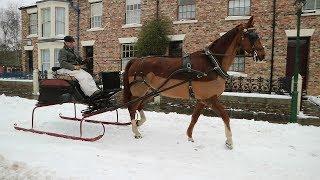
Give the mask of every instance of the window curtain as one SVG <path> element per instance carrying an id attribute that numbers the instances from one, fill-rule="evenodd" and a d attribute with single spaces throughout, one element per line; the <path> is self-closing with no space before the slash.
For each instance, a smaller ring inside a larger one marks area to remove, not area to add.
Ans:
<path id="1" fill-rule="evenodd" d="M 56 10 L 55 18 L 56 18 L 55 26 L 56 31 L 56 35 L 64 35 L 65 33 L 65 8 L 57 7 Z"/>

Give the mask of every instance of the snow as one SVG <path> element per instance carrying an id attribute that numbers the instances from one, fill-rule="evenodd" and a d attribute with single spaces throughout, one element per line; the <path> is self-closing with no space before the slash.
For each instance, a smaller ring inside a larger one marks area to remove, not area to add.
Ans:
<path id="1" fill-rule="evenodd" d="M 283 95 L 267 94 L 251 93 L 247 93 L 231 92 L 223 92 L 223 94 L 221 95 L 230 96 L 247 97 L 265 98 L 276 99 L 291 99 L 291 96 L 287 95 Z"/>
<path id="2" fill-rule="evenodd" d="M 311 180 L 318 179 L 320 160 L 320 128 L 312 126 L 303 126 L 296 124 L 273 124 L 265 122 L 251 120 L 231 119 L 231 125 L 233 132 L 234 150 L 227 150 L 224 145 L 225 139 L 223 121 L 218 118 L 201 116 L 194 132 L 195 143 L 188 142 L 185 133 L 191 116 L 172 113 L 145 112 L 148 120 L 140 129 L 144 137 L 138 140 L 133 138 L 130 126 L 121 127 L 115 126 L 106 126 L 106 134 L 101 140 L 94 142 L 87 142 L 75 141 L 40 135 L 14 130 L 13 126 L 14 122 L 25 127 L 30 127 L 31 112 L 36 101 L 15 97 L 0 95 L 0 179 L 4 180 L 37 179 L 86 179 L 101 180 L 110 179 L 133 180 L 161 180 L 165 179 L 176 180 L 184 179 L 189 180 L 197 179 L 206 180 L 218 179 L 239 180 L 255 179 L 264 180 L 281 180 L 285 179 L 296 180 L 306 179 Z M 63 121 L 57 116 L 60 112 L 65 115 L 72 115 L 73 109 L 72 103 L 47 107 L 37 110 L 35 128 L 78 135 L 78 123 Z M 101 126 L 85 124 L 85 136 L 93 136 L 101 132 Z M 123 121 L 129 118 L 127 110 L 119 109 L 119 118 Z M 106 113 L 101 116 L 109 120 L 115 119 L 115 113 Z"/>
<path id="3" fill-rule="evenodd" d="M 318 105 L 319 107 L 320 105 L 320 96 L 309 96 L 308 99 L 312 102 Z"/>
<path id="4" fill-rule="evenodd" d="M 33 80 L 27 79 L 16 79 L 4 78 L 0 78 L 0 82 L 1 81 L 14 82 L 12 81 L 17 82 L 33 82 Z"/>

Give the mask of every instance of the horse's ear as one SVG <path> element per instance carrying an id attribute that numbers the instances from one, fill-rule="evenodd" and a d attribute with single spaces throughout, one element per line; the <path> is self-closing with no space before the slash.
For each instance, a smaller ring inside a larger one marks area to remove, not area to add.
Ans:
<path id="1" fill-rule="evenodd" d="M 253 17 L 252 15 L 251 17 L 248 21 L 245 28 L 252 28 L 254 26 Z"/>

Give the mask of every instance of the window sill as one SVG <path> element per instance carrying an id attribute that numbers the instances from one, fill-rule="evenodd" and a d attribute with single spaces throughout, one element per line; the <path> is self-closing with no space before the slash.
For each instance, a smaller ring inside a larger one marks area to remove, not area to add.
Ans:
<path id="1" fill-rule="evenodd" d="M 28 38 L 34 38 L 39 36 L 36 34 L 31 34 L 26 37 Z"/>
<path id="2" fill-rule="evenodd" d="M 226 72 L 231 76 L 236 77 L 247 77 L 247 74 L 242 72 L 230 71 Z"/>
<path id="3" fill-rule="evenodd" d="M 227 21 L 244 20 L 247 20 L 251 18 L 251 16 L 228 16 L 224 19 Z"/>
<path id="4" fill-rule="evenodd" d="M 320 11 L 319 10 L 316 10 L 312 11 L 303 11 L 303 14 L 300 16 L 319 16 L 320 15 Z"/>
<path id="5" fill-rule="evenodd" d="M 123 28 L 131 28 L 142 27 L 142 24 L 138 24 L 135 23 L 131 24 L 126 24 L 121 27 Z"/>
<path id="6" fill-rule="evenodd" d="M 100 27 L 96 27 L 94 28 L 89 29 L 86 31 L 90 32 L 99 31 L 103 31 L 105 29 Z"/>
<path id="7" fill-rule="evenodd" d="M 173 21 L 173 24 L 187 24 L 196 23 L 199 21 L 197 20 L 180 20 L 178 21 Z"/>

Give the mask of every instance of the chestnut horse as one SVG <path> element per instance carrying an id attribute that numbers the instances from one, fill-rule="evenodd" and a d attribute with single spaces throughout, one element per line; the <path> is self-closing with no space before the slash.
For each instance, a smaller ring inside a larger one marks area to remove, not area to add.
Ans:
<path id="1" fill-rule="evenodd" d="M 192 119 L 187 131 L 188 140 L 193 141 L 192 135 L 193 129 L 202 111 L 206 106 L 214 110 L 223 120 L 225 127 L 226 145 L 229 149 L 233 148 L 232 136 L 229 117 L 223 105 L 218 100 L 219 96 L 224 92 L 225 88 L 226 79 L 215 71 L 213 65 L 209 60 L 204 51 L 198 51 L 190 54 L 192 69 L 204 73 L 200 76 L 192 76 L 187 72 L 179 73 L 172 75 L 173 72 L 182 68 L 183 63 L 181 58 L 157 57 L 146 57 L 133 59 L 126 65 L 124 76 L 124 100 L 127 104 L 131 119 L 132 128 L 135 138 L 140 138 L 142 137 L 137 127 L 143 124 L 146 120 L 143 110 L 143 100 L 132 102 L 135 98 L 144 96 L 151 92 L 160 91 L 162 96 L 184 99 L 190 99 L 190 87 L 192 90 L 192 95 L 197 101 L 192 115 Z M 212 43 L 208 48 L 212 53 L 223 71 L 226 72 L 232 64 L 237 52 L 241 47 L 246 53 L 252 55 L 254 59 L 263 60 L 265 56 L 265 52 L 258 35 L 253 28 L 253 17 L 245 24 L 241 24 L 237 26 Z M 136 119 L 136 111 L 138 116 L 140 115 L 140 119 Z"/>

